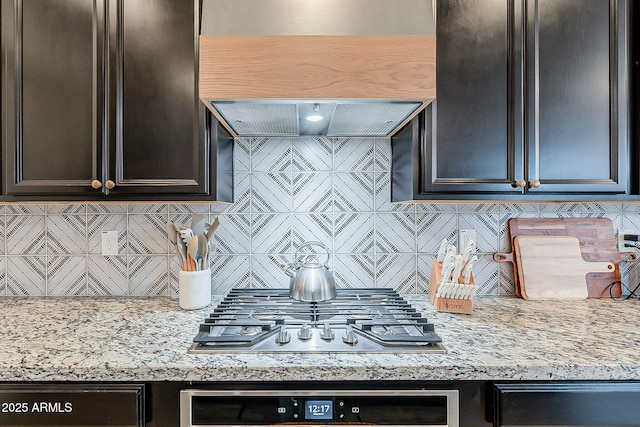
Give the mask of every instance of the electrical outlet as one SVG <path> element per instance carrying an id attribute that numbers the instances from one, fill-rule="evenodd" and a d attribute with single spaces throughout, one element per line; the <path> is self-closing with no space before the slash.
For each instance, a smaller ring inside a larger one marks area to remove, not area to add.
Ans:
<path id="1" fill-rule="evenodd" d="M 476 229 L 459 229 L 459 252 L 462 253 L 466 247 L 469 241 L 473 241 L 474 244 L 472 249 L 472 253 L 475 253 L 476 249 Z"/>
<path id="2" fill-rule="evenodd" d="M 634 250 L 636 246 L 625 246 L 626 243 L 636 243 L 639 239 L 639 234 L 637 230 L 623 229 L 619 229 L 617 232 L 617 244 L 619 252 L 628 252 Z M 624 238 L 625 235 L 630 235 L 635 237 L 625 241 Z"/>
<path id="3" fill-rule="evenodd" d="M 114 231 L 102 231 L 102 255 L 105 256 L 114 255 L 118 255 L 118 231 L 116 230 Z"/>

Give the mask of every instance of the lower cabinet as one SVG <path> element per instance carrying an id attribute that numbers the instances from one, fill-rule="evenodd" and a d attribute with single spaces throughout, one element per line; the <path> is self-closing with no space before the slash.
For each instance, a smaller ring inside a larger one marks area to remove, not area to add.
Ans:
<path id="1" fill-rule="evenodd" d="M 549 382 L 547 383 L 516 383 L 495 385 L 495 412 L 494 427 L 525 426 L 579 426 L 583 427 L 604 426 L 640 426 L 640 411 L 636 408 L 640 397 L 640 383 L 636 382 Z"/>
<path id="2" fill-rule="evenodd" d="M 1 0 L 2 38 L 2 103 L 3 181 L 6 200 L 191 200 L 232 201 L 232 158 L 233 140 L 211 115 L 198 98 L 197 68 L 200 1 L 196 0 Z"/>
<path id="3" fill-rule="evenodd" d="M 17 426 L 30 427 L 53 426 L 100 426 L 145 427 L 145 386 L 141 384 L 95 384 L 16 384 L 0 385 L 0 426 Z"/>

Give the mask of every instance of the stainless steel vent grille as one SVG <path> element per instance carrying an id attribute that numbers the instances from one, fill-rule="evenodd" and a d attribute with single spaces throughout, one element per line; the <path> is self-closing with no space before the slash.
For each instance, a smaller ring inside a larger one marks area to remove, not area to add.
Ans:
<path id="1" fill-rule="evenodd" d="M 220 102 L 222 103 L 211 102 L 212 106 L 222 115 L 225 120 L 239 136 L 299 136 L 299 130 L 297 108 L 295 104 L 273 103 L 275 104 L 244 102 Z"/>
<path id="2" fill-rule="evenodd" d="M 422 104 L 420 103 L 399 103 L 360 103 L 354 104 L 350 103 L 338 104 L 328 129 L 327 136 L 386 136 L 392 131 L 414 111 Z"/>
<path id="3" fill-rule="evenodd" d="M 386 137 L 423 105 L 419 102 L 403 101 L 388 102 L 366 101 L 368 102 L 322 101 L 273 100 L 267 103 L 262 101 L 212 101 L 211 104 L 239 137 L 270 136 L 302 136 L 323 135 L 335 137 Z M 308 121 L 310 115 L 317 115 L 323 117 L 318 121 Z"/>

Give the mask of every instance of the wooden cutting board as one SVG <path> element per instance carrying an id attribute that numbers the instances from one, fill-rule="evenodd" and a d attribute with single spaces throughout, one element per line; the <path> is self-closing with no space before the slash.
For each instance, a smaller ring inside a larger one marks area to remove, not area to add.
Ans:
<path id="1" fill-rule="evenodd" d="M 615 265 L 610 262 L 588 262 L 583 259 L 578 238 L 570 236 L 517 236 L 515 240 L 515 249 L 522 296 L 526 299 L 536 300 L 555 299 L 585 299 L 589 296 L 588 291 L 586 277 L 588 273 L 595 272 L 607 273 L 615 270 Z"/>
<path id="2" fill-rule="evenodd" d="M 512 218 L 507 221 L 512 251 L 507 253 L 498 252 L 494 254 L 493 259 L 497 262 L 509 262 L 513 264 L 515 291 L 516 295 L 521 297 L 519 280 L 518 267 L 515 257 L 515 238 L 519 236 L 573 236 L 579 239 L 582 258 L 587 261 L 599 261 L 610 262 L 615 265 L 615 271 L 603 273 L 590 273 L 587 277 L 587 285 L 590 298 L 598 298 L 614 296 L 618 298 L 621 294 L 619 263 L 623 261 L 632 262 L 637 258 L 633 252 L 620 253 L 617 248 L 617 243 L 612 222 L 607 218 Z"/>

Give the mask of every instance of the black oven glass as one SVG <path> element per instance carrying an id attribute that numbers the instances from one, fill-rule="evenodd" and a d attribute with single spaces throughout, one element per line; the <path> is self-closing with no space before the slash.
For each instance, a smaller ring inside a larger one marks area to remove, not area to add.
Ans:
<path id="1" fill-rule="evenodd" d="M 365 396 L 320 397 L 244 396 L 197 396 L 192 396 L 191 407 L 191 417 L 192 425 L 266 425 L 309 422 L 330 424 L 349 423 L 384 425 L 447 425 L 447 396 Z"/>

